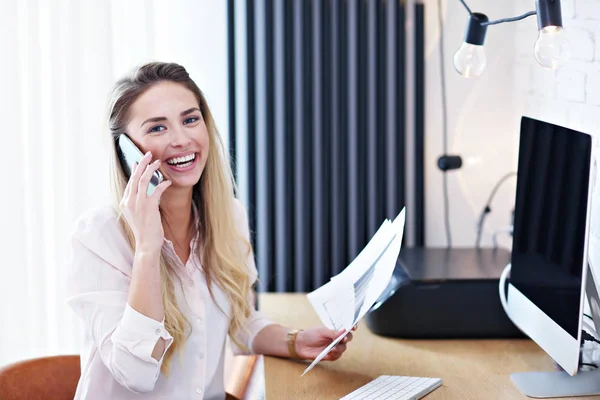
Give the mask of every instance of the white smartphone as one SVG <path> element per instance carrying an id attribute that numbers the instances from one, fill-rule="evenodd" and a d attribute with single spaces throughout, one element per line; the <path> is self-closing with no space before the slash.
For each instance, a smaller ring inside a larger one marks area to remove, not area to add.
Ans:
<path id="1" fill-rule="evenodd" d="M 133 168 L 135 162 L 139 164 L 144 155 L 126 134 L 121 134 L 117 140 L 117 146 L 119 159 L 123 170 L 128 180 L 131 176 Z M 162 182 L 164 178 L 162 174 L 158 170 L 153 173 L 148 188 L 148 196 L 150 196 L 158 185 Z"/>

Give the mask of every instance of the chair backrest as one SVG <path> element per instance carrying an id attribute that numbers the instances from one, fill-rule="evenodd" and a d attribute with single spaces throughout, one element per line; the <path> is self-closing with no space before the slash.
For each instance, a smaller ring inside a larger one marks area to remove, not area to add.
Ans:
<path id="1" fill-rule="evenodd" d="M 248 398 L 248 389 L 255 371 L 258 356 L 254 355 L 240 355 L 238 356 L 233 356 L 230 360 L 229 376 L 226 381 L 225 386 L 227 396 L 225 400 L 235 399 L 242 400 Z"/>
<path id="2" fill-rule="evenodd" d="M 80 358 L 77 354 L 67 356 L 56 356 L 33 359 L 22 361 L 0 368 L 0 400 L 25 400 L 34 399 L 73 400 L 80 375 Z"/>

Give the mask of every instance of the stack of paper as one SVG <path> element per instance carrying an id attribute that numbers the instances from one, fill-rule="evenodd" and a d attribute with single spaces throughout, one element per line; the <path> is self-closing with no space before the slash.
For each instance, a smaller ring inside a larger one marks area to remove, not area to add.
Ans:
<path id="1" fill-rule="evenodd" d="M 307 295 L 310 302 L 324 325 L 330 329 L 337 330 L 346 329 L 345 333 L 332 342 L 311 364 L 302 375 L 310 370 L 337 345 L 366 314 L 381 295 L 391 280 L 400 251 L 405 225 L 405 209 L 403 209 L 393 222 L 386 219 L 369 242 L 356 258 L 339 274 L 331 278 L 331 281 Z"/>

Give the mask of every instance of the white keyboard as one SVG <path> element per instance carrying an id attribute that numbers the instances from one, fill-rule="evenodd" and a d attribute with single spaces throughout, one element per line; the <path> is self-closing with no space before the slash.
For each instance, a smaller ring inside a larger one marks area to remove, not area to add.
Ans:
<path id="1" fill-rule="evenodd" d="M 438 378 L 432 378 L 382 375 L 340 399 L 341 400 L 409 400 L 416 400 L 420 399 L 440 386 L 443 382 Z"/>

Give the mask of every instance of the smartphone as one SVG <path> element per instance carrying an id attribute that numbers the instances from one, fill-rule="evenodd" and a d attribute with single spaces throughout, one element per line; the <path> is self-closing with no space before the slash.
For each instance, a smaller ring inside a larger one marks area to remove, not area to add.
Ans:
<path id="1" fill-rule="evenodd" d="M 133 168 L 135 162 L 139 164 L 144 155 L 126 134 L 121 134 L 117 140 L 117 146 L 119 159 L 123 170 L 127 178 L 130 179 Z M 153 173 L 148 188 L 148 197 L 152 194 L 156 188 L 164 179 L 163 175 L 158 170 Z"/>

